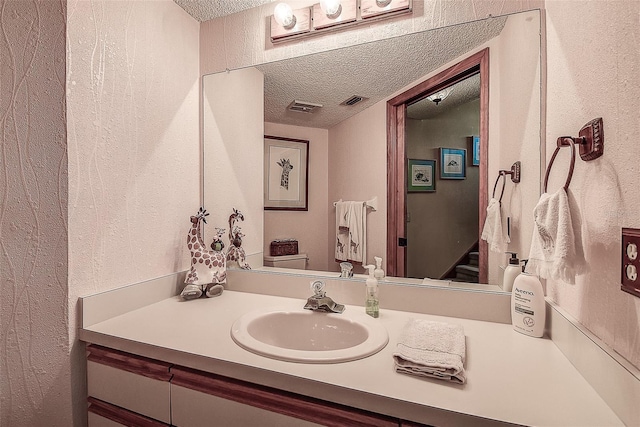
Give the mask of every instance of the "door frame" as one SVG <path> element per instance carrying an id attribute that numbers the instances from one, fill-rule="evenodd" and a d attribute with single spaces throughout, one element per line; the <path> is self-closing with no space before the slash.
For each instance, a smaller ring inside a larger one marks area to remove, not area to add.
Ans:
<path id="1" fill-rule="evenodd" d="M 480 72 L 480 146 L 479 187 L 479 219 L 478 236 L 480 236 L 485 222 L 488 199 L 487 171 L 488 167 L 489 123 L 489 48 L 485 48 L 432 77 L 387 101 L 387 246 L 387 272 L 388 276 L 404 277 L 406 273 L 406 246 L 399 246 L 399 238 L 406 238 L 406 173 L 405 126 L 407 105 L 454 84 L 476 73 Z M 487 283 L 488 273 L 488 243 L 479 238 L 479 283 Z"/>

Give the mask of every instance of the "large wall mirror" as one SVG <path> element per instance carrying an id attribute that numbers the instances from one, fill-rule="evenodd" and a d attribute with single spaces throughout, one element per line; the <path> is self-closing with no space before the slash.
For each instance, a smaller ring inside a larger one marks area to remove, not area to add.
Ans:
<path id="1" fill-rule="evenodd" d="M 263 255 L 269 255 L 269 243 L 275 239 L 297 238 L 300 251 L 308 255 L 307 270 L 336 277 L 341 269 L 335 258 L 335 201 L 378 199 L 378 210 L 369 210 L 367 217 L 367 263 L 373 263 L 373 256 L 387 257 L 388 215 L 387 202 L 396 190 L 387 188 L 388 135 L 387 102 L 480 51 L 488 50 L 488 72 L 481 77 L 488 82 L 487 132 L 484 165 L 474 165 L 473 137 L 480 134 L 480 76 L 471 73 L 465 81 L 457 82 L 446 98 L 436 103 L 425 96 L 406 104 L 407 149 L 402 160 L 437 160 L 433 176 L 435 191 L 405 193 L 407 211 L 403 222 L 409 240 L 430 239 L 431 250 L 417 248 L 406 255 L 410 262 L 407 281 L 414 283 L 457 285 L 457 280 L 418 267 L 430 263 L 447 243 L 445 236 L 424 230 L 443 230 L 442 221 L 451 221 L 451 211 L 435 208 L 434 199 L 456 199 L 458 211 L 474 205 L 473 226 L 458 226 L 448 239 L 463 240 L 470 251 L 479 236 L 477 199 L 483 192 L 489 199 L 500 169 L 509 169 L 514 162 L 521 161 L 521 182 L 515 185 L 508 180 L 502 200 L 503 214 L 511 242 L 504 249 L 526 258 L 533 226 L 532 212 L 540 194 L 541 90 L 540 12 L 536 10 L 456 25 L 205 76 L 203 82 L 204 206 L 214 213 L 218 207 L 242 209 L 246 220 L 242 225 L 248 240 L 244 246 L 255 267 L 262 266 Z M 309 141 L 308 211 L 263 211 L 263 135 Z M 465 179 L 442 179 L 440 175 L 441 148 L 466 149 Z M 498 290 L 507 256 L 503 253 L 487 252 L 485 284 L 459 283 L 463 287 Z M 323 105 L 310 113 L 289 108 L 294 101 Z M 208 222 L 225 227 L 226 210 Z M 477 185 L 483 172 L 488 186 Z M 442 265 L 456 263 L 455 259 L 437 261 Z"/>

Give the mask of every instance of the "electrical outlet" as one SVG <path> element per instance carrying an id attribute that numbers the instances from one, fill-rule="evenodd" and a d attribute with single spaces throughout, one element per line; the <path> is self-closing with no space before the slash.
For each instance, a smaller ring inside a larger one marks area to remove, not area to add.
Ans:
<path id="1" fill-rule="evenodd" d="M 622 235 L 621 280 L 622 290 L 640 298 L 640 279 L 637 275 L 640 270 L 640 260 L 638 256 L 638 251 L 640 247 L 640 229 L 622 228 Z"/>

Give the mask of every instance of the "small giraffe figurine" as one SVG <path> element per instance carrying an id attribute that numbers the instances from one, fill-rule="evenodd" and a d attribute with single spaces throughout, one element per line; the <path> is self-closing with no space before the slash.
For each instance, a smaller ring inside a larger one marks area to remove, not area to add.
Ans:
<path id="1" fill-rule="evenodd" d="M 291 164 L 289 159 L 282 159 L 277 163 L 282 169 L 281 178 L 281 182 L 280 186 L 288 190 L 289 186 L 289 174 L 293 167 Z"/>
<path id="2" fill-rule="evenodd" d="M 226 259 L 228 263 L 236 263 L 241 269 L 252 269 L 246 260 L 246 256 L 243 248 L 241 247 L 243 234 L 240 227 L 235 224 L 239 221 L 244 221 L 244 217 L 240 211 L 234 208 L 233 207 L 233 212 L 229 218 L 229 226 L 230 228 L 229 233 L 230 245 Z"/>
<path id="3" fill-rule="evenodd" d="M 187 246 L 190 251 L 191 257 L 191 267 L 185 280 L 186 285 L 181 294 L 182 298 L 187 300 L 199 298 L 204 292 L 207 297 L 211 297 L 220 295 L 224 289 L 222 285 L 226 282 L 226 260 L 224 254 L 220 251 L 212 251 L 208 250 L 202 239 L 202 222 L 206 223 L 206 218 L 209 214 L 201 207 L 197 214 L 190 217 L 191 225 L 187 238 Z M 218 233 L 222 230 L 222 235 L 225 230 L 221 229 L 216 229 Z"/>

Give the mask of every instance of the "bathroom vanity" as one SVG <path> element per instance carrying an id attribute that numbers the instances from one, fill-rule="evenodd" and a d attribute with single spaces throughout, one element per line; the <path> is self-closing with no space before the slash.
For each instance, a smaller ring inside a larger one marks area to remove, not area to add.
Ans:
<path id="1" fill-rule="evenodd" d="M 87 364 L 90 426 L 128 424 L 156 426 L 241 425 L 295 425 L 380 425 L 385 426 L 438 425 L 493 425 L 604 426 L 625 425 L 550 339 L 536 339 L 514 332 L 510 324 L 474 319 L 419 313 L 385 308 L 383 294 L 379 321 L 388 332 L 389 342 L 382 350 L 366 358 L 340 363 L 317 364 L 288 362 L 258 355 L 242 348 L 233 341 L 230 331 L 234 322 L 245 313 L 266 307 L 301 308 L 309 295 L 308 278 L 273 274 L 262 276 L 251 292 L 247 292 L 248 282 L 255 282 L 256 272 L 231 272 L 227 290 L 218 298 L 183 301 L 177 296 L 182 278 L 179 274 L 83 298 L 80 339 L 87 343 Z M 465 365 L 468 382 L 460 385 L 395 373 L 392 354 L 402 327 L 410 317 L 462 324 L 466 334 L 467 357 Z M 352 298 L 362 298 L 364 283 L 344 280 L 327 282 L 327 294 L 346 305 L 345 313 L 364 310 L 363 306 L 352 304 Z M 422 292 L 427 299 L 435 290 L 425 287 L 408 292 Z M 496 293 L 496 306 L 508 308 Z"/>

